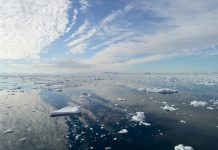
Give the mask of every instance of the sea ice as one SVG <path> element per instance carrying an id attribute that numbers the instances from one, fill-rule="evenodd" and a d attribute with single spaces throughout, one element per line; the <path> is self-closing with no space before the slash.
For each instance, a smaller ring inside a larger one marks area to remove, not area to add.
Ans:
<path id="1" fill-rule="evenodd" d="M 152 124 L 144 122 L 145 117 L 144 112 L 136 112 L 136 115 L 132 116 L 132 121 L 139 122 L 139 124 L 142 124 L 146 126 L 150 126 Z"/>
<path id="2" fill-rule="evenodd" d="M 195 150 L 190 146 L 185 146 L 182 144 L 180 144 L 176 146 L 175 145 L 174 150 Z"/>
<path id="3" fill-rule="evenodd" d="M 186 123 L 186 121 L 182 120 L 180 120 L 180 123 Z"/>
<path id="4" fill-rule="evenodd" d="M 27 138 L 22 138 L 18 141 L 21 142 L 27 140 Z"/>
<path id="5" fill-rule="evenodd" d="M 14 131 L 13 128 L 12 129 L 8 129 L 4 131 L 5 134 L 12 133 Z"/>
<path id="6" fill-rule="evenodd" d="M 214 108 L 209 106 L 206 108 L 209 110 L 214 110 Z"/>
<path id="7" fill-rule="evenodd" d="M 126 99 L 121 97 L 118 97 L 117 100 L 120 101 L 126 101 Z"/>
<path id="8" fill-rule="evenodd" d="M 176 111 L 180 108 L 175 108 L 171 106 L 165 105 L 167 106 L 161 107 L 160 108 L 166 111 Z"/>
<path id="9" fill-rule="evenodd" d="M 193 100 L 195 101 L 191 101 L 190 104 L 191 105 L 195 107 L 205 107 L 207 104 L 208 103 L 203 101 L 199 101 Z"/>
<path id="10" fill-rule="evenodd" d="M 123 129 L 121 130 L 117 133 L 123 134 L 128 133 L 128 130 L 127 129 Z"/>
<path id="11" fill-rule="evenodd" d="M 51 117 L 60 116 L 65 115 L 69 115 L 73 113 L 79 113 L 79 110 L 80 106 L 68 106 L 66 107 L 65 107 L 61 109 L 55 111 L 51 113 Z"/>
<path id="12" fill-rule="evenodd" d="M 105 147 L 105 150 L 111 150 L 111 147 Z"/>
<path id="13" fill-rule="evenodd" d="M 154 93 L 167 94 L 171 94 L 178 93 L 178 90 L 176 90 L 168 88 L 146 88 L 148 89 L 144 88 L 140 88 L 142 89 L 137 89 L 141 91 L 146 91 L 148 93 Z"/>

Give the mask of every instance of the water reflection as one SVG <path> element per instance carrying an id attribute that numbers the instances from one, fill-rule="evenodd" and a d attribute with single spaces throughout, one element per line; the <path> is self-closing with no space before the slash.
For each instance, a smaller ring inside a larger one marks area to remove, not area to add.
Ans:
<path id="1" fill-rule="evenodd" d="M 218 149 L 216 142 L 218 139 L 218 128 L 217 105 L 212 105 L 212 100 L 218 100 L 217 85 L 209 86 L 198 85 L 188 78 L 178 77 L 179 79 L 169 83 L 169 79 L 164 76 L 157 75 L 154 77 L 150 76 L 135 77 L 123 76 L 108 76 L 100 80 L 94 78 L 80 77 L 62 77 L 56 76 L 52 78 L 46 77 L 16 77 L 2 78 L 0 85 L 0 107 L 0 129 L 1 133 L 0 140 L 0 149 L 10 149 L 14 150 L 19 149 L 83 149 L 104 149 L 109 146 L 113 149 L 173 149 L 175 145 L 182 144 L 193 146 L 196 149 Z M 81 106 L 81 115 L 73 114 L 69 116 L 64 116 L 51 118 L 50 115 L 54 110 L 69 106 Z M 147 93 L 136 89 L 144 86 L 153 87 L 168 87 L 176 89 L 180 92 L 178 93 L 167 95 L 156 93 Z M 132 116 L 137 112 L 144 112 L 146 117 L 145 121 L 151 123 L 151 126 L 145 126 L 131 120 Z M 213 107 L 215 110 L 209 110 L 204 107 L 196 107 L 190 106 L 191 100 L 202 100 L 207 101 L 208 105 Z M 161 109 L 166 104 L 180 109 L 177 111 L 167 112 Z M 123 134 L 117 133 L 122 129 L 126 129 L 129 133 Z M 3 134 L 6 129 L 13 129 L 13 133 Z M 119 97 L 125 98 L 125 101 L 118 101 Z M 181 120 L 185 120 L 185 122 L 181 123 Z"/>

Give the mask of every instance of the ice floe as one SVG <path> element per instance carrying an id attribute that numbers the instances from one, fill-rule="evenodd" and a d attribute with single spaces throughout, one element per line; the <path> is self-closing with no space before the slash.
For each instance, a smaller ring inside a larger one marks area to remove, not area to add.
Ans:
<path id="1" fill-rule="evenodd" d="M 118 132 L 119 134 L 123 134 L 128 133 L 128 130 L 127 129 L 123 129 Z"/>
<path id="2" fill-rule="evenodd" d="M 8 129 L 3 132 L 6 134 L 14 132 L 14 129 L 12 128 L 10 129 Z"/>
<path id="3" fill-rule="evenodd" d="M 199 101 L 193 100 L 195 101 L 191 101 L 190 104 L 191 105 L 195 107 L 205 107 L 207 104 L 208 103 L 203 101 Z"/>
<path id="4" fill-rule="evenodd" d="M 126 101 L 126 99 L 121 97 L 118 97 L 117 100 L 120 101 Z"/>
<path id="5" fill-rule="evenodd" d="M 145 117 L 144 112 L 136 112 L 136 115 L 132 116 L 132 121 L 139 122 L 140 126 L 142 124 L 146 126 L 150 126 L 152 124 L 145 122 L 144 121 Z"/>
<path id="6" fill-rule="evenodd" d="M 23 138 L 19 139 L 19 143 L 20 142 L 27 140 L 27 138 Z"/>
<path id="7" fill-rule="evenodd" d="M 80 106 L 69 106 L 65 107 L 61 109 L 55 111 L 51 113 L 51 117 L 59 116 L 68 115 L 69 115 L 73 113 L 80 113 Z"/>
<path id="8" fill-rule="evenodd" d="M 206 108 L 209 110 L 214 110 L 214 108 L 209 106 Z"/>
<path id="9" fill-rule="evenodd" d="M 174 108 L 176 107 L 165 105 L 167 106 L 161 107 L 160 108 L 166 111 L 176 111 L 180 108 Z"/>
<path id="10" fill-rule="evenodd" d="M 174 150 L 195 150 L 190 146 L 185 146 L 182 144 L 180 144 L 176 146 L 175 145 Z"/>
<path id="11" fill-rule="evenodd" d="M 180 123 L 186 123 L 186 121 L 182 120 L 180 120 Z"/>
<path id="12" fill-rule="evenodd" d="M 111 150 L 111 147 L 105 147 L 105 150 Z"/>
<path id="13" fill-rule="evenodd" d="M 142 91 L 146 91 L 148 93 L 154 93 L 167 94 L 171 94 L 178 93 L 178 90 L 176 90 L 168 88 L 141 88 L 137 90 Z"/>

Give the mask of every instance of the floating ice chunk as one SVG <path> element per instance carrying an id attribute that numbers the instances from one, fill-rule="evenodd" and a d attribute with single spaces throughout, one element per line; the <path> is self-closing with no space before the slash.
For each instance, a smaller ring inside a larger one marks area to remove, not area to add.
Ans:
<path id="1" fill-rule="evenodd" d="M 175 145 L 174 150 L 195 150 L 190 146 L 185 146 L 182 144 L 180 144 L 176 146 Z"/>
<path id="2" fill-rule="evenodd" d="M 117 100 L 120 101 L 126 101 L 126 99 L 121 97 L 118 97 Z"/>
<path id="3" fill-rule="evenodd" d="M 209 110 L 214 110 L 214 108 L 209 106 L 206 108 Z"/>
<path id="4" fill-rule="evenodd" d="M 105 147 L 105 150 L 111 150 L 111 147 Z"/>
<path id="5" fill-rule="evenodd" d="M 171 106 L 165 105 L 167 106 L 161 107 L 160 108 L 166 111 L 176 111 L 180 108 L 175 108 Z"/>
<path id="6" fill-rule="evenodd" d="M 21 142 L 27 140 L 27 138 L 22 138 L 18 141 Z"/>
<path id="7" fill-rule="evenodd" d="M 186 123 L 186 121 L 182 120 L 180 120 L 180 123 Z"/>
<path id="8" fill-rule="evenodd" d="M 51 113 L 51 117 L 60 116 L 73 114 L 71 113 L 81 113 L 79 112 L 80 108 L 79 110 L 80 106 L 68 106 L 66 107 L 65 107 L 59 110 L 57 110 Z"/>
<path id="9" fill-rule="evenodd" d="M 14 130 L 12 127 L 12 129 L 8 129 L 3 132 L 6 134 L 14 132 Z"/>
<path id="10" fill-rule="evenodd" d="M 78 140 L 79 139 L 81 135 L 76 135 L 75 138 L 75 140 Z"/>
<path id="11" fill-rule="evenodd" d="M 195 107 L 205 107 L 207 104 L 208 103 L 203 101 L 199 101 L 193 100 L 195 101 L 191 101 L 190 104 L 191 105 Z"/>
<path id="12" fill-rule="evenodd" d="M 144 90 L 143 88 L 139 89 L 138 90 L 142 91 L 146 91 L 148 93 L 154 93 L 167 94 L 171 94 L 178 93 L 178 90 L 176 90 L 168 88 L 146 88 L 148 89 L 144 88 Z"/>
<path id="13" fill-rule="evenodd" d="M 123 134 L 128 133 L 128 130 L 127 129 L 123 129 L 121 130 L 117 133 Z"/>
<path id="14" fill-rule="evenodd" d="M 136 112 L 136 115 L 132 116 L 132 121 L 139 122 L 139 124 L 142 124 L 146 126 L 150 126 L 152 124 L 144 122 L 145 117 L 144 112 Z"/>

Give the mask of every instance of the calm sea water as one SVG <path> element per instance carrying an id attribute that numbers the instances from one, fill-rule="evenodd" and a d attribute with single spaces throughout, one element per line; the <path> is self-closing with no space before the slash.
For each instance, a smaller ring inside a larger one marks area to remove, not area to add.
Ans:
<path id="1" fill-rule="evenodd" d="M 181 144 L 191 146 L 196 150 L 218 150 L 218 75 L 182 74 L 123 74 L 105 73 L 107 74 L 92 75 L 50 76 L 46 75 L 42 76 L 30 75 L 4 75 L 0 76 L 0 150 L 72 150 L 79 149 L 83 150 L 90 149 L 104 150 L 106 148 L 116 150 L 124 149 L 129 150 L 173 150 L 176 145 Z M 52 111 L 68 106 L 80 106 L 81 114 L 72 114 L 68 116 L 50 117 Z M 149 89 L 160 88 L 169 88 L 178 90 L 178 93 L 172 94 L 163 94 L 154 92 L 146 92 L 146 90 L 139 90 L 139 88 L 145 88 Z M 145 116 L 144 121 L 152 125 L 146 126 L 132 120 L 132 116 L 136 115 L 136 112 L 144 112 Z M 189 104 L 194 100 L 206 102 L 205 106 L 201 106 L 195 107 Z M 167 111 L 160 109 L 166 105 L 179 109 L 176 111 Z M 129 132 L 123 134 L 117 133 L 124 128 Z M 3 133 L 9 129 L 14 131 L 10 133 Z M 118 97 L 126 99 L 119 102 Z"/>

